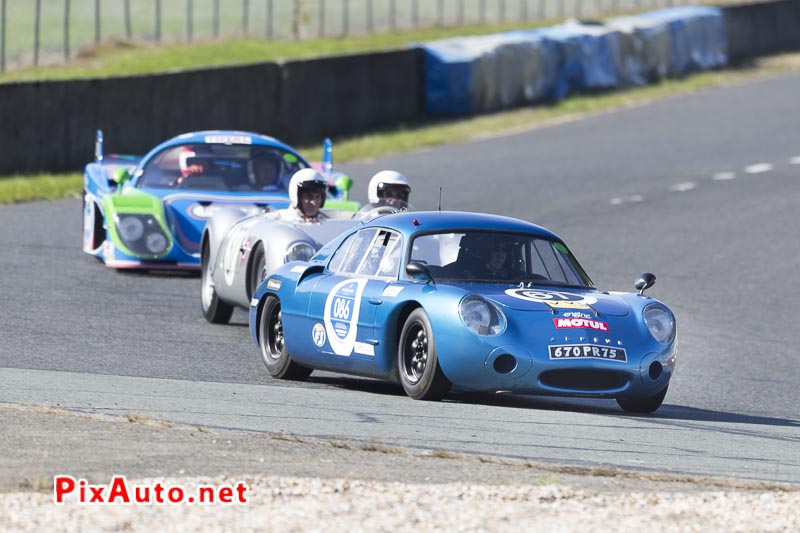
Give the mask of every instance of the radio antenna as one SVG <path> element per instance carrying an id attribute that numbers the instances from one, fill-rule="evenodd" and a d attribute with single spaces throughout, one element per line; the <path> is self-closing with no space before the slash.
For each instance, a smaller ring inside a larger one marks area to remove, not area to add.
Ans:
<path id="1" fill-rule="evenodd" d="M 439 202 L 438 209 L 440 213 L 442 209 L 442 187 L 440 187 L 439 190 Z"/>

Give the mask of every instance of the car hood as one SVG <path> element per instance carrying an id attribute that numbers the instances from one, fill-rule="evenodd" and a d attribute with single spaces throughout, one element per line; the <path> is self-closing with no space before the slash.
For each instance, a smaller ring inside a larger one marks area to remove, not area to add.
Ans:
<path id="1" fill-rule="evenodd" d="M 530 288 L 510 287 L 506 285 L 488 285 L 475 291 L 501 306 L 506 308 L 523 311 L 555 311 L 560 314 L 571 311 L 595 311 L 601 315 L 616 316 L 626 316 L 630 311 L 630 307 L 623 299 L 618 296 L 591 290 L 540 287 Z"/>

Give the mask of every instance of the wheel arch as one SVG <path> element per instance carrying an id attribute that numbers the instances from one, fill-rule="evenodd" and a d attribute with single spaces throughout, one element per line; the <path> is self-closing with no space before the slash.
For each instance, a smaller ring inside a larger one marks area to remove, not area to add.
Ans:
<path id="1" fill-rule="evenodd" d="M 391 362 L 390 373 L 393 381 L 400 382 L 399 369 L 397 358 L 398 349 L 398 345 L 402 330 L 407 319 L 413 311 L 420 308 L 424 309 L 421 303 L 415 300 L 409 300 L 397 309 L 394 322 L 394 327 L 390 329 L 387 335 L 386 342 L 387 350 L 390 346 L 392 357 L 388 358 Z"/>
<path id="2" fill-rule="evenodd" d="M 200 248 L 202 254 L 204 250 L 208 247 L 208 252 L 210 255 L 210 237 L 208 228 L 205 228 L 201 237 Z"/>
<path id="3" fill-rule="evenodd" d="M 248 301 L 252 298 L 255 293 L 255 290 L 251 289 L 252 285 L 254 262 L 254 258 L 258 249 L 264 249 L 264 255 L 266 251 L 263 239 L 260 239 L 252 245 L 248 258 L 247 264 L 245 268 L 245 289 Z M 265 259 L 266 261 L 266 254 Z"/>
<path id="4" fill-rule="evenodd" d="M 260 338 L 261 332 L 260 323 L 262 315 L 264 311 L 265 304 L 268 297 L 273 296 L 278 299 L 280 304 L 280 298 L 278 294 L 273 292 L 268 291 L 263 294 L 260 298 L 257 307 L 254 325 L 255 323 L 255 339 L 257 343 L 260 342 Z"/>

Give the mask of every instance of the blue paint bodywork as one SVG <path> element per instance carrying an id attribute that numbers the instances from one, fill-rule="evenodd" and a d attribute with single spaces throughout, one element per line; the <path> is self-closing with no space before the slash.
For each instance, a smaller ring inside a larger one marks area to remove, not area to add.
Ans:
<path id="1" fill-rule="evenodd" d="M 644 308 L 654 305 L 668 309 L 660 302 L 644 294 L 600 292 L 589 282 L 584 286 L 566 286 L 543 282 L 527 285 L 486 282 L 433 282 L 414 278 L 404 270 L 412 253 L 413 238 L 430 233 L 492 230 L 542 238 L 568 250 L 559 237 L 540 226 L 507 217 L 457 212 L 419 212 L 383 216 L 344 234 L 322 248 L 309 262 L 287 264 L 262 283 L 250 304 L 250 331 L 255 344 L 259 344 L 259 319 L 267 295 L 280 299 L 285 343 L 293 362 L 302 366 L 398 381 L 398 342 L 405 319 L 413 309 L 422 307 L 429 318 L 438 354 L 438 362 L 445 376 L 458 388 L 477 391 L 615 398 L 647 398 L 665 389 L 674 371 L 677 340 L 674 335 L 664 344 L 654 339 L 643 319 Z M 393 278 L 337 275 L 327 268 L 335 252 L 350 234 L 372 227 L 389 229 L 400 234 L 402 241 L 401 267 Z M 478 294 L 499 308 L 508 320 L 504 331 L 495 335 L 481 335 L 467 328 L 459 313 L 460 302 L 468 295 Z M 346 334 L 355 334 L 352 352 L 337 354 L 325 319 Z M 351 312 L 358 310 L 358 318 L 352 316 L 350 323 L 336 325 L 336 310 L 331 311 L 331 298 L 339 294 L 342 303 L 353 302 Z M 552 357 L 551 351 L 567 345 L 588 345 L 590 357 Z M 554 296 L 561 299 L 591 302 L 583 309 L 553 307 L 543 301 Z M 612 349 L 626 351 L 626 361 L 604 358 L 602 354 Z M 652 372 L 654 362 L 660 371 Z"/>

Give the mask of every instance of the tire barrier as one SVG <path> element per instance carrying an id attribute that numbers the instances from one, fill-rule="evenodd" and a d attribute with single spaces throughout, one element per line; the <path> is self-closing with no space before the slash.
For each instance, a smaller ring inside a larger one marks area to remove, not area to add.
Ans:
<path id="1" fill-rule="evenodd" d="M 0 84 L 0 175 L 79 170 L 92 156 L 95 130 L 104 129 L 107 152 L 142 154 L 166 138 L 183 132 L 207 129 L 237 129 L 263 132 L 294 144 L 314 144 L 326 136 L 347 135 L 419 121 L 430 116 L 472 114 L 562 98 L 573 92 L 602 90 L 651 83 L 666 77 L 681 76 L 762 55 L 800 48 L 800 0 L 777 0 L 722 7 L 679 7 L 614 19 L 601 23 L 572 21 L 554 27 L 437 41 L 402 50 L 125 77 Z"/>
<path id="2" fill-rule="evenodd" d="M 641 85 L 666 77 L 675 77 L 723 66 L 727 63 L 727 43 L 723 13 L 720 8 L 702 7 L 683 7 L 666 9 L 634 16 L 612 19 L 606 23 L 571 21 L 552 27 L 477 37 L 460 38 L 424 43 L 425 61 L 426 112 L 435 115 L 454 115 L 489 111 L 543 99 L 561 99 L 571 93 L 614 89 L 634 85 Z"/>
<path id="3" fill-rule="evenodd" d="M 553 96 L 558 81 L 559 63 L 552 41 L 521 32 L 503 34 L 449 39 L 423 45 L 425 81 L 425 109 L 430 114 L 463 115 L 522 105 Z"/>

